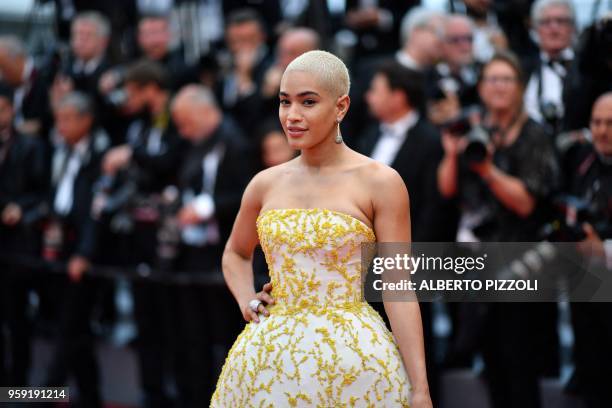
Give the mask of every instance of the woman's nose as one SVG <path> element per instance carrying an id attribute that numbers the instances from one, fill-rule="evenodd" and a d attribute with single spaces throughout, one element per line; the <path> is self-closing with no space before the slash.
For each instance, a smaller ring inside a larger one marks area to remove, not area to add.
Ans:
<path id="1" fill-rule="evenodd" d="M 301 119 L 301 115 L 298 108 L 293 104 L 289 107 L 287 117 L 288 120 L 293 122 L 298 121 Z"/>

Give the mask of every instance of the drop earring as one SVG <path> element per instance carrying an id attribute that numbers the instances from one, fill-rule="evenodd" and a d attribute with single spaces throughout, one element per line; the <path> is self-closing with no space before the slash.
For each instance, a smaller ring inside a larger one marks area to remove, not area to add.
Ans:
<path id="1" fill-rule="evenodd" d="M 335 143 L 340 144 L 343 142 L 342 133 L 341 135 L 340 126 L 340 120 L 337 120 L 337 134 L 335 138 Z"/>

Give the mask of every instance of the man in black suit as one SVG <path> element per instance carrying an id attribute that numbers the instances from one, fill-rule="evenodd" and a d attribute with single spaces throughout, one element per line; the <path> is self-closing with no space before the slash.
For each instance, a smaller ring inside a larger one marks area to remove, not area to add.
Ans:
<path id="1" fill-rule="evenodd" d="M 138 22 L 136 30 L 136 37 L 138 49 L 135 57 L 161 65 L 167 72 L 170 90 L 177 91 L 190 77 L 181 48 L 172 48 L 173 39 L 169 16 L 151 13 L 141 16 Z M 112 92 L 122 85 L 130 64 L 120 64 L 109 69 L 100 77 L 99 88 L 103 94 L 112 99 Z"/>
<path id="2" fill-rule="evenodd" d="M 575 12 L 571 1 L 553 1 L 541 0 L 534 3 L 532 7 L 532 26 L 536 29 L 538 40 L 539 54 L 536 60 L 530 64 L 526 64 L 530 74 L 524 98 L 526 110 L 530 117 L 549 128 L 550 132 L 556 135 L 561 130 L 562 122 L 565 112 L 564 90 L 566 82 L 574 56 L 572 45 L 575 35 Z"/>
<path id="3" fill-rule="evenodd" d="M 50 80 L 35 64 L 33 58 L 28 55 L 24 46 L 19 38 L 12 36 L 0 36 L 0 75 L 7 84 L 14 88 L 13 106 L 15 127 L 21 133 L 35 135 L 41 135 L 46 134 L 49 116 L 48 85 Z"/>
<path id="4" fill-rule="evenodd" d="M 237 10 L 243 10 L 248 8 L 256 10 L 262 17 L 262 21 L 264 22 L 264 28 L 267 35 L 270 39 L 275 40 L 275 37 L 278 27 L 282 22 L 283 18 L 281 10 L 281 5 L 282 1 L 278 0 L 223 0 L 222 2 L 223 15 L 228 17 Z M 273 41 L 268 44 L 272 44 L 276 41 Z"/>
<path id="5" fill-rule="evenodd" d="M 453 241 L 455 233 L 456 213 L 453 206 L 441 198 L 437 190 L 436 178 L 438 165 L 443 153 L 438 132 L 426 119 L 423 108 L 424 102 L 423 76 L 417 72 L 406 68 L 395 61 L 388 61 L 378 67 L 366 97 L 370 110 L 379 123 L 367 131 L 361 140 L 361 152 L 374 159 L 390 166 L 398 172 L 407 186 L 410 198 L 410 210 L 413 242 Z M 437 400 L 437 371 L 434 363 L 432 319 L 430 303 L 422 303 L 421 308 L 423 317 L 424 337 L 428 352 L 426 356 L 430 388 L 433 401 Z M 372 304 L 387 321 L 382 303 Z"/>
<path id="6" fill-rule="evenodd" d="M 111 22 L 112 26 L 111 34 L 112 38 L 110 43 L 112 48 L 111 52 L 113 62 L 117 62 L 120 57 L 123 57 L 123 50 L 129 41 L 128 37 L 132 34 L 132 30 L 137 20 L 137 0 L 42 0 L 40 3 L 53 2 L 55 7 L 56 29 L 60 40 L 67 42 L 71 34 L 72 24 L 76 15 L 81 12 L 94 11 L 103 15 Z"/>
<path id="7" fill-rule="evenodd" d="M 416 242 L 424 242 L 454 240 L 453 232 L 441 211 L 451 211 L 452 206 L 445 206 L 436 188 L 436 170 L 443 153 L 438 132 L 427 120 L 423 114 L 424 96 L 422 75 L 416 72 L 403 67 L 395 61 L 388 61 L 379 66 L 366 97 L 371 113 L 379 122 L 365 132 L 360 143 L 360 150 L 367 155 L 394 168 L 402 177 L 409 191 L 412 228 L 412 240 Z"/>
<path id="8" fill-rule="evenodd" d="M 589 224 L 583 224 L 585 237 L 576 245 L 591 265 L 602 264 L 608 273 L 612 272 L 612 188 L 612 92 L 608 92 L 597 99 L 592 108 L 591 124 L 592 143 L 577 144 L 567 173 L 565 192 L 584 200 L 597 215 Z M 571 302 L 570 307 L 575 339 L 573 353 L 575 369 L 569 386 L 580 394 L 588 408 L 600 408 L 612 406 L 612 392 L 609 381 L 612 376 L 612 350 L 610 346 L 612 339 L 612 302 Z"/>
<path id="9" fill-rule="evenodd" d="M 400 28 L 402 19 L 409 9 L 420 2 L 416 1 L 399 1 L 384 0 L 372 1 L 348 0 L 346 6 L 346 15 L 344 19 L 344 25 L 355 33 L 357 37 L 357 42 L 354 54 L 357 59 L 373 55 L 390 54 L 399 48 Z"/>
<path id="10" fill-rule="evenodd" d="M 260 92 L 265 73 L 274 61 L 266 42 L 266 30 L 263 22 L 258 13 L 251 9 L 240 9 L 231 13 L 227 18 L 225 38 L 227 47 L 231 58 L 231 65 L 227 73 L 222 79 L 216 92 L 223 110 L 234 117 L 244 132 L 248 132 L 256 127 L 262 112 L 262 103 Z"/>
<path id="11" fill-rule="evenodd" d="M 108 180 L 112 180 L 112 194 L 115 200 L 127 191 L 132 191 L 117 210 L 127 214 L 131 226 L 120 231 L 110 231 L 109 237 L 114 243 L 121 242 L 125 253 L 119 254 L 119 262 L 129 266 L 169 269 L 175 260 L 173 254 L 163 254 L 159 249 L 159 229 L 163 221 L 158 198 L 166 187 L 177 184 L 177 175 L 180 167 L 183 145 L 170 114 L 170 102 L 171 96 L 168 72 L 161 64 L 144 59 L 129 66 L 125 76 L 124 90 L 127 96 L 125 109 L 139 116 L 130 124 L 122 144 L 108 151 L 103 160 L 103 171 Z M 138 329 L 137 346 L 145 407 L 163 407 L 169 404 L 164 385 L 164 377 L 167 370 L 165 364 L 171 359 L 169 355 L 170 349 L 166 341 L 169 333 L 170 322 L 173 318 L 169 303 L 169 289 L 158 281 L 138 280 L 133 283 L 135 318 Z M 119 252 L 115 245 L 113 253 Z"/>
<path id="12" fill-rule="evenodd" d="M 106 52 L 109 41 L 111 28 L 107 19 L 100 13 L 90 11 L 78 14 L 73 21 L 71 31 L 71 52 L 69 57 L 62 69 L 62 74 L 71 80 L 73 88 L 86 93 L 93 97 L 98 97 L 98 82 L 101 75 L 109 66 L 106 57 Z"/>
<path id="13" fill-rule="evenodd" d="M 444 30 L 444 16 L 436 11 L 420 7 L 414 7 L 401 20 L 400 46 L 394 54 L 395 60 L 404 67 L 423 73 L 427 72 L 442 56 L 442 41 Z M 348 135 L 357 135 L 368 125 L 367 102 L 363 97 L 366 93 L 378 66 L 383 60 L 379 57 L 363 59 L 353 67 L 353 72 L 354 79 L 351 88 L 351 110 L 343 124 L 343 128 Z"/>
<path id="14" fill-rule="evenodd" d="M 20 256 L 30 258 L 37 256 L 40 252 L 40 235 L 35 227 L 42 214 L 42 206 L 46 197 L 47 187 L 45 180 L 47 172 L 43 146 L 38 139 L 19 134 L 13 127 L 12 89 L 0 81 L 0 253 L 2 257 Z M 28 316 L 29 292 L 32 287 L 32 276 L 28 268 L 0 260 L 0 333 L 5 327 L 8 333 L 5 351 L 5 336 L 0 336 L 0 384 L 7 386 L 27 385 L 31 354 L 30 349 L 30 320 Z"/>
<path id="15" fill-rule="evenodd" d="M 61 54 L 56 66 L 52 64 L 47 67 L 47 74 L 54 76 L 50 94 L 52 104 L 63 97 L 66 93 L 75 90 L 83 92 L 90 96 L 96 105 L 98 122 L 103 124 L 108 120 L 111 113 L 104 100 L 99 90 L 98 85 L 101 76 L 109 67 L 106 53 L 109 42 L 111 26 L 105 16 L 95 11 L 87 11 L 77 15 L 71 25 L 70 52 L 65 55 Z"/>
<path id="16" fill-rule="evenodd" d="M 458 116 L 463 109 L 469 109 L 475 107 L 479 102 L 476 86 L 480 67 L 475 60 L 473 51 L 474 31 L 474 24 L 469 17 L 459 14 L 453 14 L 445 18 L 444 29 L 444 37 L 442 42 L 443 60 L 434 66 L 428 73 L 428 118 L 434 125 L 441 125 Z"/>
<path id="17" fill-rule="evenodd" d="M 68 375 L 73 374 L 79 390 L 79 407 L 100 407 L 99 376 L 90 324 L 96 291 L 96 281 L 86 274 L 96 254 L 97 244 L 97 226 L 91 215 L 93 185 L 100 173 L 100 160 L 109 143 L 108 137 L 104 133 L 93 128 L 94 117 L 92 100 L 86 95 L 75 91 L 64 96 L 54 107 L 56 133 L 59 137 L 52 154 L 51 191 L 49 205 L 52 213 L 44 232 L 45 253 L 48 259 L 67 262 L 67 274 L 53 281 L 54 295 L 61 299 L 57 336 L 53 357 L 47 380 L 48 386 L 65 386 Z"/>
<path id="18" fill-rule="evenodd" d="M 182 84 L 182 80 L 181 76 L 185 74 L 185 62 L 182 50 L 181 48 L 172 48 L 173 36 L 169 16 L 157 14 L 148 14 L 141 17 L 138 23 L 137 32 L 137 42 L 142 57 L 160 64 L 168 71 L 172 89 L 177 90 Z"/>
<path id="19" fill-rule="evenodd" d="M 189 286 L 180 288 L 177 299 L 178 313 L 181 317 L 177 330 L 178 347 L 176 356 L 179 367 L 177 381 L 185 399 L 180 406 L 186 407 L 199 406 L 210 399 L 221 367 L 222 359 L 242 325 L 240 313 L 235 307 L 231 293 L 222 283 L 223 279 L 220 270 L 223 249 L 238 211 L 243 191 L 252 175 L 243 138 L 236 124 L 223 115 L 210 90 L 202 86 L 190 85 L 181 90 L 172 104 L 172 114 L 180 135 L 190 143 L 190 148 L 184 159 L 179 175 L 179 184 L 182 197 L 182 206 L 177 215 L 182 231 L 182 244 L 179 259 L 179 269 L 218 278 L 219 286 Z M 212 350 L 220 345 L 223 349 L 216 360 Z M 201 314 L 207 310 L 215 313 Z"/>

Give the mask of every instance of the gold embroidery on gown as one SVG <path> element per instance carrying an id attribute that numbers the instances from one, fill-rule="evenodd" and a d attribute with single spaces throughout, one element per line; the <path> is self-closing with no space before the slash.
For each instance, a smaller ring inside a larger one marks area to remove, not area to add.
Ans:
<path id="1" fill-rule="evenodd" d="M 268 306 L 270 317 L 260 316 L 260 324 L 249 322 L 236 340 L 227 357 L 211 402 L 211 407 L 237 408 L 256 407 L 408 407 L 410 385 L 395 341 L 379 314 L 361 299 L 361 242 L 375 242 L 374 232 L 363 222 L 347 214 L 325 209 L 272 209 L 261 213 L 257 221 L 257 230 L 270 272 L 276 304 Z"/>

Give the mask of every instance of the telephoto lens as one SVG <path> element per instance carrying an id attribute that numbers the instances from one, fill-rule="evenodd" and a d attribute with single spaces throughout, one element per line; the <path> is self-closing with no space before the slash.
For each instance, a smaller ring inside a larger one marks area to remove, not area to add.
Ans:
<path id="1" fill-rule="evenodd" d="M 490 140 L 489 135 L 485 129 L 480 126 L 474 126 L 468 134 L 467 136 L 468 142 L 463 154 L 467 161 L 471 163 L 482 163 L 486 158 L 488 153 L 487 146 Z"/>

